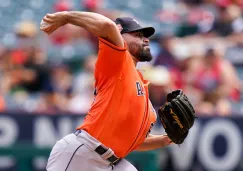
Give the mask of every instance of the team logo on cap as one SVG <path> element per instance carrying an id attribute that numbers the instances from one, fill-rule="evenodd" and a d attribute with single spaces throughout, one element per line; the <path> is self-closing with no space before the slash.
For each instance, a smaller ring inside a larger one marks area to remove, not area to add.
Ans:
<path id="1" fill-rule="evenodd" d="M 137 23 L 139 25 L 138 21 L 134 19 L 132 20 Z"/>

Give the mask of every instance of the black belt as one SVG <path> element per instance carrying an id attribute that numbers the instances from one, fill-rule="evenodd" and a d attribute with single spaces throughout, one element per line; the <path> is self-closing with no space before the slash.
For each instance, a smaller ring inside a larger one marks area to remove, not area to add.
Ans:
<path id="1" fill-rule="evenodd" d="M 107 152 L 108 148 L 102 145 L 98 146 L 95 150 L 98 154 L 102 155 Z M 110 157 L 106 159 L 109 161 L 114 165 L 118 164 L 121 159 L 116 157 L 117 156 L 113 155 Z"/>
<path id="2" fill-rule="evenodd" d="M 99 146 L 94 150 L 99 154 L 102 155 L 108 151 L 108 148 L 103 145 L 101 145 Z M 117 156 L 113 155 L 110 157 L 106 159 L 111 162 L 112 165 L 115 165 L 119 163 L 121 159 L 116 157 Z M 76 136 L 80 133 L 81 133 L 81 130 L 76 130 L 74 133 Z"/>

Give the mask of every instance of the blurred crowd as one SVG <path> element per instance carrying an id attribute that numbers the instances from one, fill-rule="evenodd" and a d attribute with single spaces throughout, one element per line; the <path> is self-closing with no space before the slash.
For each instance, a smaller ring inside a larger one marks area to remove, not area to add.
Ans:
<path id="1" fill-rule="evenodd" d="M 243 0 L 163 0 L 164 5 L 159 11 L 155 11 L 153 20 L 161 24 L 162 29 L 156 29 L 157 33 L 151 38 L 150 47 L 154 59 L 148 63 L 139 63 L 138 68 L 150 82 L 149 88 L 151 101 L 156 109 L 165 103 L 166 94 L 174 89 L 182 89 L 193 103 L 198 115 L 218 115 L 222 116 L 236 114 L 243 114 L 243 110 L 234 108 L 234 104 L 243 104 L 242 95 L 242 82 L 237 69 L 243 67 Z M 15 32 L 16 41 L 15 46 L 10 47 L 2 45 L 0 47 L 0 111 L 19 112 L 23 111 L 31 113 L 64 114 L 69 113 L 86 114 L 93 99 L 94 87 L 93 70 L 97 58 L 98 40 L 84 29 L 70 25 L 66 25 L 59 29 L 49 36 L 39 31 L 39 26 L 32 21 L 22 21 L 17 26 Z M 105 8 L 105 0 L 82 0 L 82 7 L 86 10 L 100 13 L 114 20 L 117 17 L 127 15 L 122 11 Z M 70 0 L 57 0 L 51 12 L 70 10 L 74 9 Z M 165 28 L 172 25 L 176 28 L 167 30 Z M 143 19 L 135 16 L 138 21 Z"/>

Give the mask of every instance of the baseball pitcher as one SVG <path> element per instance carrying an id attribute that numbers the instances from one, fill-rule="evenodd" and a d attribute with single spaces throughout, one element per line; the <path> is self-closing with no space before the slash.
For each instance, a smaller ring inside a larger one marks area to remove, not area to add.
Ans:
<path id="1" fill-rule="evenodd" d="M 176 90 L 167 95 L 167 103 L 158 110 L 159 117 L 166 131 L 167 135 L 151 135 L 150 131 L 156 120 L 157 116 L 149 99 L 148 88 L 149 81 L 144 79 L 142 75 L 136 68 L 138 62 L 152 61 L 149 44 L 149 37 L 153 35 L 156 30 L 152 27 L 142 27 L 135 19 L 128 17 L 117 18 L 115 22 L 102 15 L 96 13 L 88 12 L 65 11 L 46 15 L 41 22 L 40 29 L 48 34 L 50 34 L 60 27 L 66 24 L 72 24 L 83 28 L 99 38 L 99 45 L 98 58 L 96 63 L 94 75 L 95 81 L 95 97 L 90 109 L 83 123 L 72 133 L 64 137 L 55 144 L 49 157 L 46 169 L 50 171 L 137 171 L 137 169 L 124 158 L 131 152 L 135 150 L 141 151 L 152 150 L 166 146 L 172 143 L 181 144 L 187 136 L 189 130 L 192 126 L 194 122 L 194 110 L 188 99 L 181 90 Z"/>

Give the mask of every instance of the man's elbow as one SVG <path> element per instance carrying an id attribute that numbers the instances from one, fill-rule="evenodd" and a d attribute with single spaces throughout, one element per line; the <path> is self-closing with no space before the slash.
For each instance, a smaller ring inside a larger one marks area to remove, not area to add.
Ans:
<path id="1" fill-rule="evenodd" d="M 111 43 L 116 46 L 122 48 L 124 48 L 124 42 L 119 30 L 116 24 L 114 24 L 116 23 L 112 21 L 108 21 L 104 23 L 104 27 L 102 28 L 103 36 L 101 36 Z"/>
<path id="2" fill-rule="evenodd" d="M 111 21 L 108 20 L 106 22 L 105 20 L 102 26 L 102 31 L 104 34 L 104 36 L 108 36 L 113 33 L 116 32 L 117 32 L 118 29 L 116 25 L 113 21 L 109 20 Z"/>
<path id="3" fill-rule="evenodd" d="M 106 20 L 106 22 L 105 20 L 103 24 L 104 28 L 102 28 L 105 29 L 105 28 L 108 29 L 114 29 L 116 26 L 115 22 L 114 22 L 111 20 Z"/>

